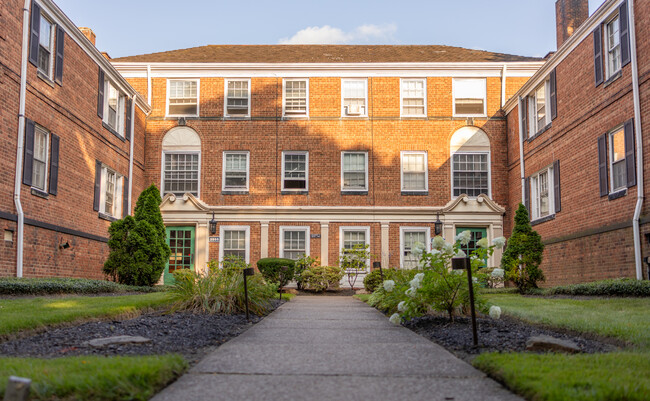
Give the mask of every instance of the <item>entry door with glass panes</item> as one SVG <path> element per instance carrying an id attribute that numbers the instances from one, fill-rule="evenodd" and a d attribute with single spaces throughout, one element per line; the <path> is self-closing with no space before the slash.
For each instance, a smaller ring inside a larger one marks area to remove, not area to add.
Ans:
<path id="1" fill-rule="evenodd" d="M 472 234 L 471 239 L 467 247 L 465 246 L 461 247 L 464 252 L 467 252 L 468 255 L 478 248 L 477 242 L 481 239 L 487 236 L 487 228 L 465 227 L 457 227 L 456 232 L 457 235 L 464 231 L 469 230 Z"/>
<path id="2" fill-rule="evenodd" d="M 167 227 L 166 230 L 168 244 L 171 250 L 170 256 L 164 274 L 164 285 L 174 284 L 173 272 L 182 269 L 187 269 L 194 270 L 194 265 L 195 227 Z"/>

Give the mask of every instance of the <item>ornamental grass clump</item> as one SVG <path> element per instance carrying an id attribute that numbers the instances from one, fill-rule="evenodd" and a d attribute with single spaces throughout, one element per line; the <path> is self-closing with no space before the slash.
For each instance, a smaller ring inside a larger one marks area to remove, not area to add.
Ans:
<path id="1" fill-rule="evenodd" d="M 217 313 L 233 314 L 245 312 L 244 279 L 241 269 L 229 268 L 212 268 L 204 275 L 195 272 L 188 269 L 177 270 L 174 274 L 175 284 L 171 286 L 169 292 L 174 302 L 172 310 L 177 311 L 182 310 L 212 314 Z M 273 306 L 271 301 L 277 292 L 277 284 L 268 284 L 260 274 L 247 277 L 248 285 L 248 295 L 250 312 L 259 316 L 266 314 Z"/>

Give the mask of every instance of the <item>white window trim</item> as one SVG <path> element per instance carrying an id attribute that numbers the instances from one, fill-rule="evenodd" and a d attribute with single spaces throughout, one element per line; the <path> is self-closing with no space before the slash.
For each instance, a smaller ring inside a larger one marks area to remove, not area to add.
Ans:
<path id="1" fill-rule="evenodd" d="M 165 166 L 165 154 L 198 154 L 198 174 L 197 195 L 196 197 L 200 199 L 201 191 L 201 150 L 163 150 L 161 160 L 161 180 L 160 178 L 161 185 L 160 189 L 161 197 L 165 196 L 164 190 L 165 186 L 164 178 Z"/>
<path id="2" fill-rule="evenodd" d="M 608 132 L 607 136 L 607 140 L 608 152 L 609 182 L 610 194 L 616 193 L 621 191 L 627 188 L 627 183 L 624 181 L 623 186 L 616 188 L 614 186 L 614 173 L 613 169 L 614 161 L 614 156 L 613 135 L 621 130 L 621 132 L 625 141 L 624 123 L 616 127 Z M 626 163 L 624 158 L 620 162 Z M 627 177 L 627 170 L 626 175 Z"/>
<path id="3" fill-rule="evenodd" d="M 530 177 L 530 194 L 531 216 L 531 222 L 551 216 L 555 215 L 554 194 L 554 176 L 553 165 L 551 164 L 540 170 L 531 176 Z M 538 178 L 540 174 L 546 172 L 548 175 L 548 186 L 549 208 L 549 213 L 545 216 L 539 216 L 539 196 L 538 192 L 539 184 Z"/>
<path id="4" fill-rule="evenodd" d="M 487 117 L 487 78 L 477 77 L 459 77 L 457 78 L 452 78 L 452 113 L 453 117 Z M 485 84 L 485 97 L 483 100 L 484 110 L 482 114 L 457 114 L 455 106 L 456 94 L 456 87 L 455 82 L 459 79 L 463 80 L 468 79 L 482 80 Z"/>
<path id="5" fill-rule="evenodd" d="M 165 117 L 169 117 L 173 118 L 178 117 L 199 117 L 200 113 L 200 79 L 187 79 L 173 78 L 175 79 L 167 78 L 166 95 L 166 104 Z M 169 114 L 170 98 L 170 85 L 172 81 L 195 81 L 197 86 L 197 95 L 196 104 L 197 110 L 196 114 Z"/>
<path id="6" fill-rule="evenodd" d="M 401 187 L 401 191 L 406 192 L 428 192 L 428 151 L 400 151 L 400 167 Z M 403 167 L 404 159 L 405 154 L 424 154 L 424 163 L 425 171 L 424 169 L 425 179 L 425 188 L 417 190 L 408 189 L 404 189 L 404 165 Z"/>
<path id="7" fill-rule="evenodd" d="M 125 101 L 126 97 L 124 93 L 121 91 L 119 86 L 115 84 L 112 80 L 105 78 L 104 85 L 104 100 L 103 123 L 117 133 L 121 138 L 125 138 L 124 131 L 126 113 L 125 108 Z M 118 98 L 116 122 L 117 126 L 116 128 L 111 127 L 108 121 L 109 97 L 110 95 L 109 86 L 112 86 L 118 93 Z"/>
<path id="8" fill-rule="evenodd" d="M 220 266 L 223 261 L 224 257 L 224 247 L 225 239 L 224 235 L 225 231 L 245 231 L 245 262 L 250 264 L 250 226 L 246 225 L 231 225 L 229 226 L 221 226 L 220 229 L 219 255 L 219 262 Z"/>
<path id="9" fill-rule="evenodd" d="M 35 190 L 47 193 L 48 191 L 48 186 L 49 182 L 48 177 L 49 172 L 50 152 L 50 146 L 51 134 L 48 130 L 43 127 L 39 125 L 35 124 L 35 136 L 37 131 L 40 131 L 46 134 L 45 151 L 45 160 L 44 183 L 44 188 L 42 189 L 37 187 L 33 185 L 33 178 L 32 180 L 32 184 L 31 188 L 35 189 Z M 33 177 L 33 161 L 32 163 L 32 179 Z M 36 142 L 34 137 L 34 147 Z M 32 157 L 35 159 L 35 156 Z M 35 150 L 33 153 L 35 154 Z"/>
<path id="10" fill-rule="evenodd" d="M 370 238 L 370 226 L 339 226 L 339 262 L 343 254 L 344 232 L 347 231 L 365 231 L 365 239 L 366 245 L 370 246 L 371 243 Z M 366 261 L 367 269 L 366 267 L 366 272 L 370 272 L 370 257 Z"/>
<path id="11" fill-rule="evenodd" d="M 492 197 L 491 166 L 491 151 L 458 151 L 451 154 L 451 164 L 450 168 L 451 174 L 451 199 L 455 199 L 459 197 L 454 195 L 454 170 L 453 159 L 454 155 L 459 154 L 487 154 L 488 170 L 488 192 L 486 196 L 491 199 Z M 468 195 L 471 200 L 477 198 Z"/>
<path id="12" fill-rule="evenodd" d="M 368 96 L 368 78 L 348 78 L 346 79 L 341 79 L 341 117 L 350 118 L 367 118 L 368 116 L 369 103 Z M 355 81 L 364 81 L 365 85 L 365 105 L 363 114 L 355 115 L 348 115 L 345 110 L 344 105 L 344 82 L 352 82 Z"/>
<path id="13" fill-rule="evenodd" d="M 347 192 L 368 191 L 368 180 L 369 182 L 368 173 L 368 167 L 369 163 L 368 158 L 368 151 L 342 151 L 341 154 L 340 168 L 341 174 L 340 179 L 341 177 L 341 191 Z M 365 188 L 344 188 L 344 162 L 343 162 L 345 154 L 365 154 Z"/>
<path id="14" fill-rule="evenodd" d="M 250 151 L 223 151 L 222 164 L 222 191 L 249 191 L 250 181 Z M 242 187 L 226 187 L 226 154 L 246 154 L 246 184 L 245 189 Z"/>
<path id="15" fill-rule="evenodd" d="M 282 151 L 281 156 L 281 191 L 298 192 L 303 192 L 309 190 L 309 151 Z M 289 189 L 285 188 L 285 155 L 305 155 L 305 189 Z"/>
<path id="16" fill-rule="evenodd" d="M 405 268 L 404 252 L 405 250 L 405 232 L 425 232 L 425 240 L 426 252 L 431 252 L 431 231 L 430 227 L 418 226 L 401 226 L 400 229 L 400 268 Z"/>
<path id="17" fill-rule="evenodd" d="M 123 176 L 109 166 L 102 164 L 101 171 L 100 194 L 100 198 L 99 213 L 116 218 L 121 218 L 123 214 L 122 208 L 123 204 L 122 200 L 123 196 L 124 185 Z M 116 209 L 116 213 L 114 214 L 105 210 L 107 175 L 109 170 L 115 174 L 116 178 L 115 187 L 115 191 L 113 196 L 114 200 L 114 208 Z"/>
<path id="18" fill-rule="evenodd" d="M 309 117 L 309 78 L 283 78 L 282 93 L 282 115 L 284 119 L 304 119 Z M 306 110 L 305 114 L 296 114 L 292 113 L 286 114 L 286 81 L 306 81 Z"/>
<path id="19" fill-rule="evenodd" d="M 279 257 L 284 259 L 284 235 L 285 231 L 305 231 L 305 254 L 310 257 L 310 226 L 280 226 L 279 251 Z"/>
<path id="20" fill-rule="evenodd" d="M 50 56 L 48 70 L 47 72 L 42 71 L 38 66 L 37 71 L 45 75 L 51 80 L 53 79 L 54 69 L 54 61 L 56 57 L 56 45 L 55 41 L 57 25 L 53 20 L 48 14 L 44 12 L 43 8 L 41 8 L 40 18 L 45 19 L 49 22 L 51 26 L 50 37 L 49 39 L 50 43 Z M 39 45 L 39 49 L 38 53 L 40 54 L 40 42 Z M 39 30 L 40 28 L 40 19 L 39 21 Z M 37 62 L 38 65 L 38 59 Z"/>
<path id="21" fill-rule="evenodd" d="M 224 117 L 228 119 L 248 119 L 251 117 L 252 109 L 251 99 L 252 87 L 250 78 L 225 78 L 224 81 Z M 227 103 L 228 99 L 228 83 L 232 81 L 248 81 L 248 111 L 246 115 L 229 115 Z"/>
<path id="22" fill-rule="evenodd" d="M 528 97 L 528 110 L 527 110 L 529 138 L 533 137 L 539 133 L 551 123 L 551 112 L 550 89 L 550 80 L 547 79 L 541 84 L 536 87 Z M 544 126 L 539 127 L 537 119 L 537 91 L 543 84 L 545 91 L 545 122 Z"/>
<path id="23" fill-rule="evenodd" d="M 603 59 L 605 66 L 604 73 L 605 71 L 605 80 L 610 78 L 622 70 L 622 56 L 620 38 L 620 31 L 621 27 L 620 14 L 617 12 L 604 22 L 604 26 L 602 38 L 603 42 L 603 46 L 602 47 L 604 55 Z M 609 40 L 608 25 L 617 19 L 619 20 L 619 43 L 618 64 L 619 68 L 614 71 L 610 71 L 610 57 Z"/>
<path id="24" fill-rule="evenodd" d="M 427 90 L 427 78 L 400 78 L 400 117 L 407 117 L 424 118 L 428 116 L 428 110 L 427 105 L 428 101 Z M 403 85 L 404 81 L 423 81 L 423 90 L 424 110 L 424 114 L 420 115 L 412 115 L 403 113 L 404 108 L 403 103 L 404 98 L 403 89 Z"/>

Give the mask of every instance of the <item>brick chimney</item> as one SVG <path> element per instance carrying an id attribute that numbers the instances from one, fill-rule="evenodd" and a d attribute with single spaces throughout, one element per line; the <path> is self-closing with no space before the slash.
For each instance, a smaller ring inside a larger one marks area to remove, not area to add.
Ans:
<path id="1" fill-rule="evenodd" d="M 79 27 L 79 29 L 94 46 L 96 46 L 96 36 L 92 29 L 85 27 Z"/>
<path id="2" fill-rule="evenodd" d="M 557 47 L 558 49 L 589 16 L 589 5 L 588 0 L 556 0 L 556 7 Z"/>

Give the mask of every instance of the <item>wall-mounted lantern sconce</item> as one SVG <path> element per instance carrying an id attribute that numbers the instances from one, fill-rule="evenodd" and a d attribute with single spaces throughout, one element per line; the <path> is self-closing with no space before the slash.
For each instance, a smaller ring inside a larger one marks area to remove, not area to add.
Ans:
<path id="1" fill-rule="evenodd" d="M 217 222 L 214 217 L 214 212 L 212 212 L 212 218 L 209 222 L 209 231 L 211 235 L 212 235 L 216 234 L 217 224 Z"/>
<path id="2" fill-rule="evenodd" d="M 439 218 L 439 212 L 437 212 L 437 220 L 435 221 L 434 230 L 436 236 L 441 234 L 442 232 L 442 228 L 443 224 L 441 220 Z"/>

